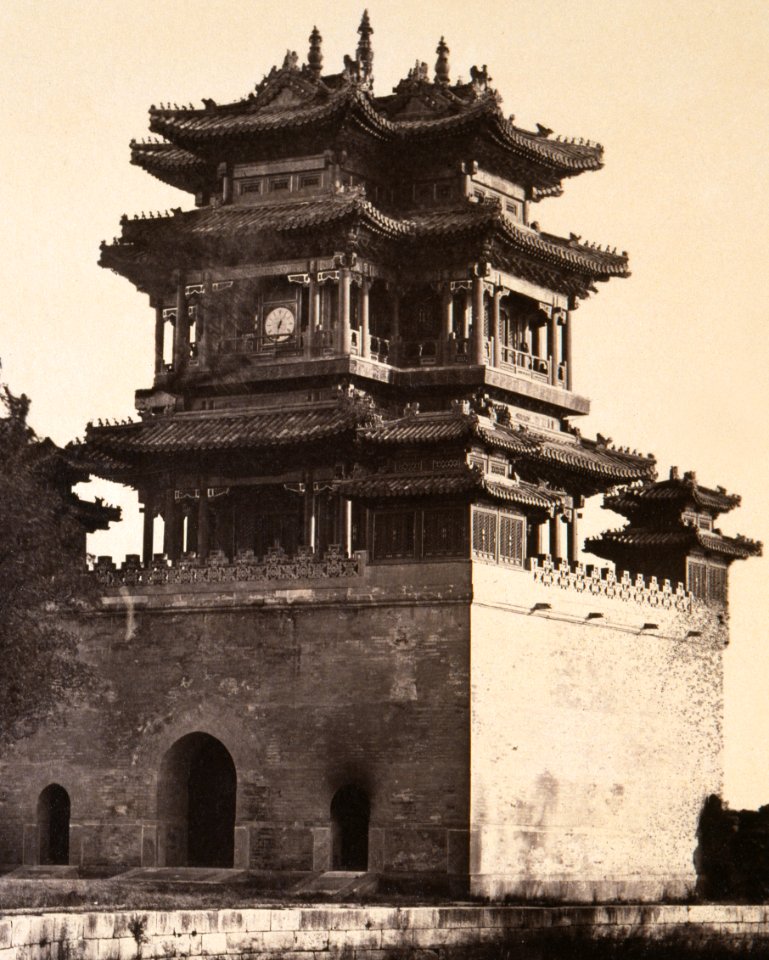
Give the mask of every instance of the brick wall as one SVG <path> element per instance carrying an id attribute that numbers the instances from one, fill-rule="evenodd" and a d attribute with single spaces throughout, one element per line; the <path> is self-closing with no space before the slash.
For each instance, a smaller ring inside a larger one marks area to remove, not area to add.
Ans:
<path id="1" fill-rule="evenodd" d="M 372 568 L 357 585 L 311 584 L 259 590 L 250 583 L 223 590 L 149 589 L 113 595 L 107 610 L 92 621 L 83 648 L 107 682 L 94 701 L 9 751 L 2 766 L 0 862 L 36 861 L 36 799 L 49 782 L 63 785 L 71 799 L 70 863 L 150 865 L 163 854 L 157 781 L 164 755 L 182 736 L 198 730 L 216 737 L 232 755 L 237 773 L 236 866 L 294 870 L 328 869 L 330 802 L 337 788 L 352 781 L 367 791 L 371 804 L 370 869 L 447 872 L 450 857 L 456 869 L 464 870 L 469 798 L 468 625 L 468 564 L 422 565 L 420 584 L 412 584 L 408 568 Z"/>

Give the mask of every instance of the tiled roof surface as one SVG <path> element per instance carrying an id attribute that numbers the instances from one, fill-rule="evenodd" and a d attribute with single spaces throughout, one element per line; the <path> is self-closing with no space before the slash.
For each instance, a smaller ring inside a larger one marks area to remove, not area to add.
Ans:
<path id="1" fill-rule="evenodd" d="M 86 437 L 88 450 L 114 452 L 118 454 L 145 453 L 166 453 L 187 451 L 269 447 L 319 440 L 355 428 L 356 421 L 350 413 L 335 409 L 247 413 L 238 415 L 168 416 L 133 424 L 115 426 L 89 427 Z"/>
<path id="2" fill-rule="evenodd" d="M 248 206 L 234 205 L 203 208 L 167 216 L 123 220 L 122 240 L 108 249 L 131 243 L 173 243 L 182 238 L 233 237 L 243 233 L 289 232 L 356 218 L 385 236 L 415 242 L 477 232 L 498 232 L 505 241 L 534 258 L 598 278 L 628 275 L 628 256 L 603 251 L 514 224 L 506 218 L 496 204 L 465 204 L 458 208 L 417 213 L 399 219 L 382 212 L 359 192 L 317 196 L 311 199 L 279 201 Z"/>
<path id="3" fill-rule="evenodd" d="M 636 479 L 644 479 L 654 475 L 656 471 L 656 462 L 652 459 L 607 448 L 595 442 L 582 439 L 577 443 L 570 443 L 544 438 L 536 454 L 541 460 L 579 472 L 595 478 L 623 479 L 627 482 Z"/>
<path id="4" fill-rule="evenodd" d="M 131 141 L 131 163 L 141 167 L 158 179 L 180 189 L 190 189 L 192 184 L 202 183 L 213 174 L 213 166 L 191 152 L 167 142 L 151 143 L 141 143 Z"/>
<path id="5" fill-rule="evenodd" d="M 481 482 L 482 489 L 495 498 L 523 506 L 535 507 L 550 512 L 561 502 L 561 498 L 555 494 L 549 493 L 539 487 L 523 481 L 506 481 L 484 477 Z"/>
<path id="6" fill-rule="evenodd" d="M 701 486 L 691 479 L 677 478 L 622 491 L 616 495 L 604 497 L 604 507 L 627 516 L 667 508 L 682 508 L 691 503 L 716 515 L 731 510 L 740 505 L 741 499 L 738 495 L 727 494 L 725 490 L 713 489 Z"/>
<path id="7" fill-rule="evenodd" d="M 426 413 L 383 422 L 363 427 L 359 431 L 360 438 L 369 442 L 391 444 L 407 444 L 434 443 L 460 439 L 471 434 L 473 427 L 473 417 L 441 412 L 437 414 Z"/>
<path id="8" fill-rule="evenodd" d="M 490 446 L 506 451 L 514 458 L 542 463 L 610 482 L 628 482 L 653 476 L 657 469 L 653 459 L 608 448 L 586 439 L 574 439 L 565 435 L 563 440 L 526 430 L 521 430 L 481 417 L 465 414 L 441 412 L 420 414 L 368 426 L 359 431 L 361 438 L 370 442 L 390 444 L 431 443 L 476 436 Z"/>
<path id="9" fill-rule="evenodd" d="M 669 529 L 659 529 L 631 526 L 619 530 L 607 531 L 599 536 L 586 540 L 586 549 L 603 556 L 610 556 L 613 552 L 612 547 L 636 549 L 664 549 L 679 548 L 684 549 L 699 546 L 708 551 L 735 559 L 761 554 L 761 544 L 741 537 L 728 537 L 718 534 L 711 534 L 693 526 L 680 525 Z"/>
<path id="10" fill-rule="evenodd" d="M 404 236 L 414 231 L 410 222 L 394 219 L 382 213 L 358 193 L 319 196 L 311 199 L 279 201 L 248 206 L 231 205 L 220 207 L 208 207 L 168 216 L 124 220 L 123 237 L 128 243 L 167 241 L 171 242 L 180 237 L 235 236 L 242 233 L 285 232 L 305 229 L 342 220 L 349 217 L 358 217 L 391 236 Z"/>
<path id="11" fill-rule="evenodd" d="M 462 472 L 445 475 L 425 474 L 391 474 L 354 477 L 336 482 L 335 487 L 342 493 L 349 496 L 372 499 L 396 497 L 459 494 L 474 490 L 482 491 L 495 499 L 548 512 L 552 511 L 561 502 L 559 497 L 531 484 L 521 481 L 491 479 L 469 469 Z"/>
<path id="12" fill-rule="evenodd" d="M 478 482 L 475 476 L 468 471 L 467 473 L 446 475 L 418 474 L 390 475 L 375 475 L 356 477 L 336 482 L 335 488 L 345 495 L 366 498 L 378 498 L 412 496 L 442 495 L 463 493 L 477 487 Z"/>
<path id="13" fill-rule="evenodd" d="M 182 108 L 152 107 L 150 111 L 150 130 L 178 143 L 204 145 L 215 140 L 307 128 L 349 114 L 380 139 L 395 143 L 446 135 L 486 121 L 496 142 L 523 158 L 566 175 L 601 168 L 603 148 L 596 144 L 555 139 L 517 127 L 502 114 L 497 95 L 491 90 L 466 100 L 453 96 L 451 110 L 442 109 L 431 116 L 427 114 L 414 119 L 389 117 L 388 97 L 378 98 L 354 82 L 343 82 L 334 89 L 327 83 L 318 83 L 314 90 L 304 82 L 295 103 L 281 106 L 275 98 L 265 101 L 265 95 L 203 110 Z M 274 87 L 293 85 L 290 72 L 273 80 Z"/>

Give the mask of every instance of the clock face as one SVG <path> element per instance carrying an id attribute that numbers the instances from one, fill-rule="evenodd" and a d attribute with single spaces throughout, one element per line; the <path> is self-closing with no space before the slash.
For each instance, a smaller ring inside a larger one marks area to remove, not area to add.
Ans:
<path id="1" fill-rule="evenodd" d="M 264 323 L 264 335 L 276 341 L 283 341 L 289 339 L 294 333 L 296 321 L 293 311 L 288 306 L 279 306 L 274 308 L 265 316 Z"/>

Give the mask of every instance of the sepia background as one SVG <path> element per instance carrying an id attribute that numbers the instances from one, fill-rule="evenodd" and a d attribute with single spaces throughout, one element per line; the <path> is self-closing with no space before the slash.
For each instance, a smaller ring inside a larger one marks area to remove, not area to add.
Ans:
<path id="1" fill-rule="evenodd" d="M 534 215 L 546 230 L 629 250 L 633 276 L 604 285 L 574 315 L 575 390 L 593 399 L 593 414 L 579 425 L 586 436 L 599 430 L 621 445 L 656 454 L 662 478 L 672 464 L 697 472 L 699 482 L 743 494 L 743 508 L 722 520 L 725 533 L 743 532 L 769 544 L 769 458 L 765 411 L 769 385 L 767 257 L 763 244 L 769 236 L 769 23 L 766 0 L 489 0 L 481 5 L 445 0 L 370 0 L 376 92 L 387 93 L 419 57 L 433 67 L 437 40 L 444 34 L 450 50 L 452 80 L 485 63 L 516 124 L 533 129 L 538 121 L 560 133 L 604 143 L 606 169 L 565 183 L 565 196 L 540 203 Z M 191 205 L 191 199 L 129 165 L 129 139 L 147 136 L 147 110 L 153 102 L 228 101 L 245 96 L 289 47 L 305 60 L 308 34 L 315 23 L 324 37 L 325 71 L 337 72 L 345 53 L 354 54 L 363 0 L 281 3 L 240 0 L 9 0 L 0 7 L 0 74 L 3 103 L 0 142 L 0 351 L 3 380 L 32 397 L 32 425 L 61 444 L 81 434 L 91 418 L 123 418 L 133 413 L 133 389 L 151 385 L 154 312 L 128 282 L 97 267 L 99 241 L 118 234 L 120 214 Z M 769 654 L 766 650 L 769 558 L 734 564 L 731 577 L 732 644 L 726 655 L 726 798 L 733 807 L 769 804 Z M 126 520 L 119 530 L 90 538 L 95 553 L 139 552 L 136 503 L 111 484 L 92 482 L 83 492 L 123 504 Z M 595 505 L 587 512 L 584 535 L 623 523 Z"/>

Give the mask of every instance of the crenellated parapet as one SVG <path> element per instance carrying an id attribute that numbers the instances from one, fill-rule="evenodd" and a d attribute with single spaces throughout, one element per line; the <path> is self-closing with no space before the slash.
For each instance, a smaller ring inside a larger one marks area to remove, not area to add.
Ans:
<path id="1" fill-rule="evenodd" d="M 530 560 L 530 567 L 535 581 L 545 586 L 554 586 L 580 594 L 603 597 L 665 610 L 675 610 L 685 613 L 691 612 L 697 602 L 692 592 L 685 590 L 683 583 L 678 582 L 674 588 L 669 579 L 663 579 L 661 584 L 656 576 L 645 578 L 639 573 L 633 579 L 627 570 L 618 577 L 613 571 L 579 563 L 570 566 L 565 560 L 556 565 L 549 556 L 541 560 L 534 556 Z"/>

